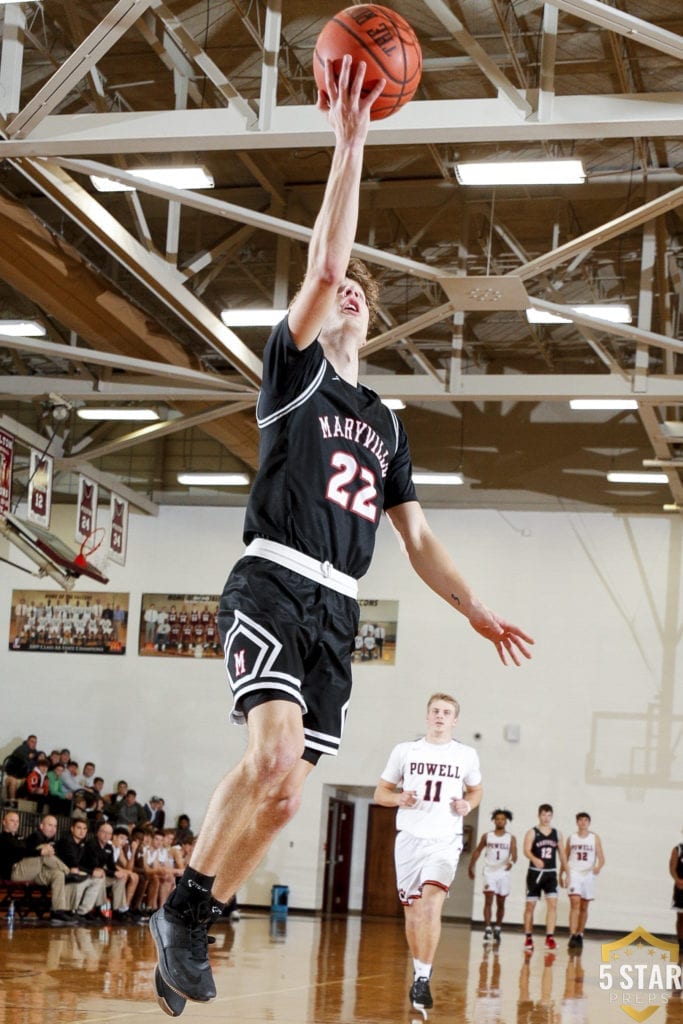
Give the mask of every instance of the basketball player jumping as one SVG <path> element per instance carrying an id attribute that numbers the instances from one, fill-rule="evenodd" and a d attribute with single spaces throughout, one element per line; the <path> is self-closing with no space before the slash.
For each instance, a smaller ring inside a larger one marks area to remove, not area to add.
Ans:
<path id="1" fill-rule="evenodd" d="M 357 225 L 363 155 L 371 105 L 383 88 L 383 79 L 365 96 L 361 95 L 366 66 L 360 61 L 354 75 L 347 55 L 336 79 L 330 61 L 326 68 L 326 89 L 317 104 L 325 110 L 336 140 L 326 189 L 310 242 L 305 277 L 284 321 L 275 328 L 264 351 L 262 387 L 256 410 L 261 435 L 260 466 L 250 494 L 243 533 L 248 548 L 231 573 L 220 604 L 219 623 L 233 699 L 232 721 L 249 722 L 246 754 L 214 791 L 188 868 L 164 906 L 153 915 L 150 925 L 158 950 L 157 997 L 165 1012 L 178 1016 L 186 999 L 207 1003 L 217 995 L 208 958 L 207 926 L 254 870 L 277 833 L 296 814 L 303 784 L 322 753 L 337 753 L 351 689 L 351 647 L 358 626 L 357 581 L 368 570 L 382 510 L 389 516 L 418 575 L 483 637 L 491 641 L 504 665 L 531 656 L 526 644 L 534 642 L 522 630 L 494 614 L 476 598 L 429 527 L 414 490 L 408 444 L 401 424 L 372 391 L 358 384 L 359 357 L 376 303 L 378 289 L 363 264 L 349 262 Z"/>
<path id="2" fill-rule="evenodd" d="M 374 799 L 379 805 L 398 808 L 396 819 L 395 864 L 399 897 L 404 908 L 406 936 L 413 960 L 414 978 L 409 995 L 415 1009 L 429 1009 L 434 1005 L 429 982 L 441 931 L 441 913 L 454 877 L 462 848 L 463 820 L 480 803 L 483 791 L 478 756 L 476 750 L 453 739 L 452 733 L 459 716 L 459 703 L 449 694 L 437 693 L 430 697 L 427 707 L 427 732 L 424 738 L 399 744 L 393 749 L 374 793 Z"/>

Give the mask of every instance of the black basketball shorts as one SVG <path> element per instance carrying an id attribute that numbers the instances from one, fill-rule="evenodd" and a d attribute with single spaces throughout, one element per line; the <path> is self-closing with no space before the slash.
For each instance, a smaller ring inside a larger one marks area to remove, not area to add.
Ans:
<path id="1" fill-rule="evenodd" d="M 540 899 L 542 893 L 545 893 L 546 897 L 556 897 L 558 894 L 558 879 L 556 869 L 545 869 L 541 870 L 533 868 L 529 868 L 527 872 L 526 885 L 526 900 L 531 901 Z"/>
<path id="2" fill-rule="evenodd" d="M 264 558 L 243 556 L 236 564 L 228 579 L 220 602 L 218 623 L 233 700 L 231 720 L 243 724 L 249 708 L 263 699 L 296 701 L 302 709 L 305 741 L 304 758 L 315 764 L 322 753 L 334 755 L 338 752 L 351 692 L 351 652 L 358 625 L 359 608 L 356 600 Z"/>

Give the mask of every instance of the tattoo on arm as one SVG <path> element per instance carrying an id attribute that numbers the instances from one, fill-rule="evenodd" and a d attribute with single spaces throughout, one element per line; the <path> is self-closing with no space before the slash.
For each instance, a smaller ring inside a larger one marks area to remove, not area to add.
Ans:
<path id="1" fill-rule="evenodd" d="M 450 594 L 451 598 L 455 601 L 458 606 L 460 606 L 461 602 L 458 596 L 453 593 Z"/>

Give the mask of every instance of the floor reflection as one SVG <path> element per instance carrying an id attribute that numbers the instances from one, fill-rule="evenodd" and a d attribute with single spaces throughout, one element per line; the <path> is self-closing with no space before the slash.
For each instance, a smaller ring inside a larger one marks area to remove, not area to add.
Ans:
<path id="1" fill-rule="evenodd" d="M 271 917 L 265 914 L 246 914 L 234 926 L 226 921 L 213 930 L 217 941 L 211 951 L 219 998 L 210 1005 L 188 1004 L 182 1021 L 296 1024 L 378 1024 L 385 1021 L 422 1024 L 423 1016 L 411 1008 L 407 996 L 413 972 L 400 919 L 324 918 L 293 914 Z M 11 932 L 0 923 L 0 1024 L 91 1024 L 112 1021 L 134 1024 L 164 1019 L 151 994 L 155 949 L 146 926 L 66 927 L 32 926 L 22 922 Z M 444 927 L 431 985 L 435 1003 L 428 1020 L 442 1024 L 626 1024 L 626 1016 L 598 986 L 602 944 L 587 938 L 580 956 L 570 955 L 564 943 L 551 955 L 538 948 L 532 956 L 524 956 L 521 933 L 507 932 L 499 948 L 482 944 L 482 932 L 448 922 Z M 649 1019 L 654 1024 L 683 1024 L 683 1004 L 678 990 Z"/>

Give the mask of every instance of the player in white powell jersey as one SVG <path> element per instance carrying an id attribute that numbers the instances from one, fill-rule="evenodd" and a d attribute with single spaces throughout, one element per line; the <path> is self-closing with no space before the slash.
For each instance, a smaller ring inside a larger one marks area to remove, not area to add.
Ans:
<path id="1" fill-rule="evenodd" d="M 570 902 L 569 928 L 570 932 L 569 948 L 581 950 L 583 942 L 583 933 L 587 919 L 589 904 L 595 897 L 595 877 L 603 867 L 605 860 L 600 836 L 588 830 L 592 819 L 587 812 L 579 812 L 576 816 L 577 832 L 568 837 L 566 845 L 566 853 L 568 865 L 568 891 Z"/>
<path id="2" fill-rule="evenodd" d="M 470 878 L 474 879 L 476 862 L 484 852 L 483 888 L 484 892 L 484 943 L 493 939 L 496 943 L 500 943 L 501 929 L 504 917 L 505 901 L 510 891 L 510 871 L 517 859 L 517 846 L 515 837 L 506 830 L 507 823 L 512 821 L 512 813 L 508 810 L 499 808 L 493 811 L 491 818 L 494 824 L 494 829 L 484 833 L 471 857 L 468 872 Z M 492 910 L 494 895 L 496 900 L 496 922 L 492 928 Z"/>
<path id="3" fill-rule="evenodd" d="M 395 857 L 398 892 L 405 911 L 406 935 L 414 966 L 414 980 L 410 990 L 411 1003 L 418 1009 L 429 1009 L 433 1004 L 429 983 L 433 961 L 440 937 L 442 908 L 454 877 L 462 847 L 463 818 L 480 803 L 482 795 L 481 776 L 477 751 L 452 738 L 452 731 L 458 719 L 460 705 L 451 695 L 439 693 L 430 696 L 427 707 L 427 734 L 417 741 L 401 743 L 393 749 L 374 793 L 374 800 L 381 805 L 397 807 Z"/>

